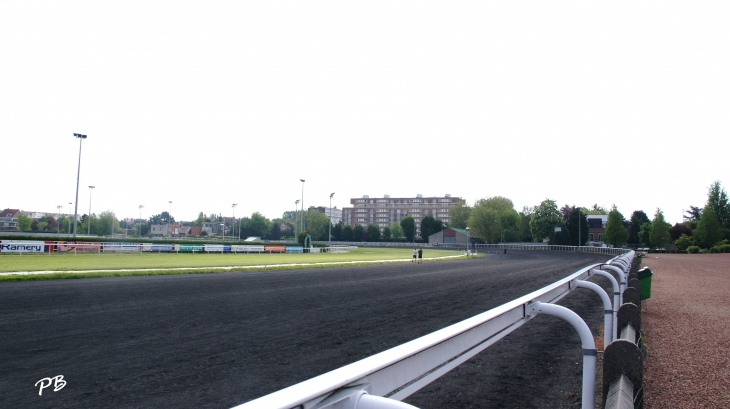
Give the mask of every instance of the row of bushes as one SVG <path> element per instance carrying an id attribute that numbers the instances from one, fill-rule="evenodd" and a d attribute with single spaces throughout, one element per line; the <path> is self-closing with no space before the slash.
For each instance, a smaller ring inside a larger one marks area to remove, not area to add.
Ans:
<path id="1" fill-rule="evenodd" d="M 730 244 L 722 244 L 724 245 L 715 246 L 709 249 L 705 250 L 705 253 L 730 253 Z M 692 254 L 697 254 L 702 252 L 699 246 L 689 246 L 687 249 L 687 253 Z"/>

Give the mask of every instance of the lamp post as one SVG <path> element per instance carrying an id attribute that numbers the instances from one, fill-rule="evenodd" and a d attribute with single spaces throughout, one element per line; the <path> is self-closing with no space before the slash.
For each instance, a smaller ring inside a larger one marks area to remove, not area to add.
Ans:
<path id="1" fill-rule="evenodd" d="M 90 190 L 90 195 L 89 208 L 87 228 L 87 235 L 90 235 L 91 214 L 91 201 L 93 189 L 96 187 L 94 186 L 89 186 Z"/>
<path id="2" fill-rule="evenodd" d="M 70 224 L 71 220 L 70 217 L 71 205 L 73 204 L 72 202 L 68 202 L 69 208 L 69 216 L 68 225 L 67 236 L 70 235 L 71 231 L 71 227 Z M 74 224 L 76 224 L 76 220 L 74 218 Z"/>
<path id="3" fill-rule="evenodd" d="M 468 247 L 470 239 L 470 229 L 468 226 L 465 228 L 467 232 L 466 237 L 466 252 L 467 258 L 469 255 L 469 251 Z"/>
<path id="4" fill-rule="evenodd" d="M 169 205 L 168 220 L 167 233 L 168 239 L 169 241 L 170 235 L 170 231 L 171 213 L 171 205 L 172 201 L 168 201 Z"/>
<path id="5" fill-rule="evenodd" d="M 58 211 L 57 232 L 58 235 L 60 232 L 60 211 L 62 207 L 62 205 L 58 205 L 57 207 Z"/>
<path id="6" fill-rule="evenodd" d="M 237 206 L 238 205 L 234 203 L 233 205 L 232 203 L 233 213 L 233 234 L 235 234 L 236 230 L 235 231 L 236 224 L 235 213 L 235 209 Z M 238 238 L 240 241 L 240 230 L 239 232 Z"/>
<path id="7" fill-rule="evenodd" d="M 328 237 L 329 241 L 328 246 L 331 247 L 331 238 L 332 218 L 332 211 L 331 200 L 333 196 L 335 193 L 334 192 L 330 194 L 329 213 L 329 233 Z"/>
<path id="8" fill-rule="evenodd" d="M 294 239 L 296 242 L 298 233 L 297 234 L 298 229 L 300 222 L 299 224 L 296 220 L 296 214 L 297 216 L 299 212 L 299 208 L 298 205 L 300 201 L 301 200 L 296 200 L 295 203 L 295 214 L 294 233 Z"/>
<path id="9" fill-rule="evenodd" d="M 306 226 L 304 209 L 303 192 L 305 179 L 300 179 L 300 180 L 302 183 L 302 197 L 301 201 L 302 205 L 302 219 L 301 221 L 302 225 L 301 232 L 307 231 L 306 230 Z"/>
<path id="10" fill-rule="evenodd" d="M 578 243 L 578 247 L 577 250 L 580 251 L 581 241 L 581 230 L 582 214 L 582 210 L 579 206 L 578 228 L 579 227 Z"/>
<path id="11" fill-rule="evenodd" d="M 78 206 L 78 193 L 79 189 L 80 169 L 81 151 L 82 141 L 87 138 L 87 135 L 79 134 L 74 132 L 74 136 L 79 139 L 79 154 L 77 174 L 76 198 L 75 202 L 74 219 L 74 223 L 73 236 L 76 237 L 77 229 L 77 223 L 76 225 Z"/>
<path id="12" fill-rule="evenodd" d="M 142 238 L 141 237 L 141 232 L 142 222 L 141 213 L 141 209 L 144 208 L 144 205 L 138 205 L 139 213 L 139 217 L 140 223 L 138 231 L 138 237 Z"/>

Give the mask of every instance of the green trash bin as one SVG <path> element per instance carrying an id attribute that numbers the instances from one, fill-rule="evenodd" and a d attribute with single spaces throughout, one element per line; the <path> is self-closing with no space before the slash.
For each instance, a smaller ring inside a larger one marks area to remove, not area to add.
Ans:
<path id="1" fill-rule="evenodd" d="M 652 271 L 648 267 L 644 267 L 638 271 L 638 279 L 640 280 L 641 286 L 640 298 L 643 300 L 650 298 L 651 292 Z"/>

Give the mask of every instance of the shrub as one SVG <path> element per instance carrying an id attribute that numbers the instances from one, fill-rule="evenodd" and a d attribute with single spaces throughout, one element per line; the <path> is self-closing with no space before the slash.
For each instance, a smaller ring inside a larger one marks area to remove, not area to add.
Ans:
<path id="1" fill-rule="evenodd" d="M 722 244 L 724 245 L 717 246 L 719 250 L 720 253 L 730 253 L 730 244 Z"/>
<path id="2" fill-rule="evenodd" d="M 682 234 L 675 242 L 676 245 L 678 249 L 683 251 L 694 244 L 694 240 L 690 237 L 684 234 Z"/>
<path id="3" fill-rule="evenodd" d="M 692 254 L 696 254 L 700 252 L 700 248 L 697 246 L 689 246 L 687 249 L 687 253 Z"/>

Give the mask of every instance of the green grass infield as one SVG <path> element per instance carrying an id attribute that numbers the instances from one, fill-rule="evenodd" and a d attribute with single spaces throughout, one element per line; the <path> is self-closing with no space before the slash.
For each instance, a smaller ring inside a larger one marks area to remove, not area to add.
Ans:
<path id="1" fill-rule="evenodd" d="M 5 254 L 0 257 L 0 273 L 37 272 L 36 274 L 23 274 L 1 275 L 0 281 L 46 280 L 50 279 L 106 277 L 173 274 L 214 273 L 230 271 L 258 271 L 270 269 L 296 269 L 330 267 L 340 265 L 352 265 L 369 264 L 380 262 L 409 261 L 412 256 L 412 250 L 405 248 L 401 249 L 383 248 L 359 248 L 356 252 L 333 254 L 189 254 L 162 253 L 94 254 L 65 254 L 11 255 Z M 458 256 L 464 254 L 458 250 L 424 250 L 424 261 L 433 261 L 443 257 Z"/>

